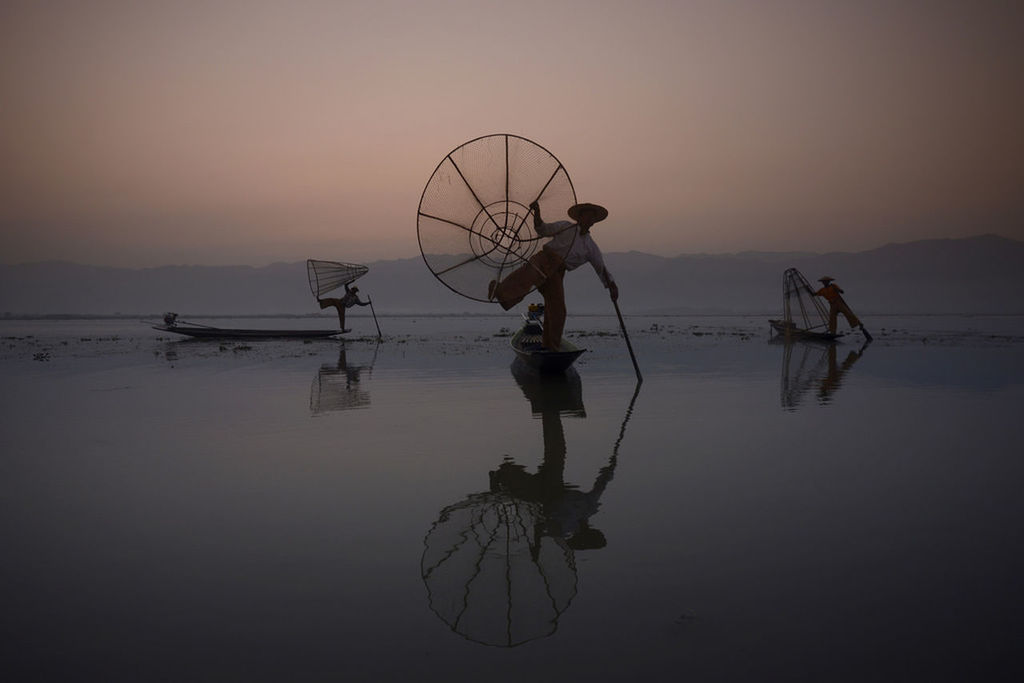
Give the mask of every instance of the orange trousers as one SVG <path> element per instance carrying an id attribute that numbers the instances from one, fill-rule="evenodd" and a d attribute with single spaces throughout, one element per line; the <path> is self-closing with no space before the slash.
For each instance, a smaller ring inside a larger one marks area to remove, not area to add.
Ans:
<path id="1" fill-rule="evenodd" d="M 835 335 L 838 321 L 838 316 L 841 312 L 846 319 L 851 328 L 859 326 L 860 322 L 856 315 L 852 311 L 840 295 L 835 297 L 837 298 L 830 300 L 829 321 L 829 332 Z"/>
<path id="2" fill-rule="evenodd" d="M 494 296 L 504 309 L 508 310 L 517 304 L 535 287 L 543 295 L 545 307 L 542 344 L 546 348 L 554 350 L 559 349 L 567 314 L 565 302 L 563 281 L 566 270 L 562 258 L 543 249 L 530 258 L 529 262 L 518 268 L 497 284 L 494 290 Z"/>

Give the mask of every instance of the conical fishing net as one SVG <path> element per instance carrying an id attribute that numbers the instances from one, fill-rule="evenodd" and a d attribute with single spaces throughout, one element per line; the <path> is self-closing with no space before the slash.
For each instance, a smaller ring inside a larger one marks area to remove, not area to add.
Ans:
<path id="1" fill-rule="evenodd" d="M 368 267 L 364 265 L 309 259 L 307 263 L 307 269 L 311 291 L 315 297 L 319 297 L 352 282 L 368 272 Z"/>
<path id="2" fill-rule="evenodd" d="M 530 204 L 537 200 L 545 222 L 567 220 L 567 210 L 577 202 L 568 172 L 549 151 L 528 139 L 508 134 L 497 134 L 471 140 L 452 151 L 438 165 L 424 189 L 418 211 L 417 228 L 421 252 L 428 268 L 443 283 L 455 292 L 474 300 L 488 301 L 488 285 L 491 280 L 501 280 L 510 272 L 524 263 L 552 238 L 535 234 Z"/>
<path id="3" fill-rule="evenodd" d="M 797 332 L 828 333 L 828 316 L 827 311 L 820 297 L 814 296 L 814 291 L 805 277 L 795 268 L 790 268 L 783 273 L 783 321 L 787 327 Z"/>
<path id="4" fill-rule="evenodd" d="M 573 551 L 555 539 L 539 535 L 537 529 L 543 519 L 542 505 L 499 492 L 473 494 L 460 503 L 445 508 L 425 539 L 425 548 L 421 561 L 422 578 L 427 588 L 431 609 L 453 630 L 469 640 L 493 646 L 511 647 L 555 633 L 560 617 L 576 594 L 577 577 Z"/>

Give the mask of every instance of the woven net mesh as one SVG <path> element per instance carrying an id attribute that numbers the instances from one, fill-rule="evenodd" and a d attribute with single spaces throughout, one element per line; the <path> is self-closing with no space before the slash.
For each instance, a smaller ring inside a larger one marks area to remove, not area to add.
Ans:
<path id="1" fill-rule="evenodd" d="M 531 203 L 537 201 L 545 221 L 566 220 L 567 210 L 577 202 L 568 172 L 549 151 L 528 139 L 508 134 L 497 134 L 471 140 L 449 153 L 436 168 L 424 189 L 418 211 L 417 226 L 420 249 L 427 266 L 438 279 L 455 292 L 474 300 L 487 301 L 488 283 L 492 280 L 501 280 L 511 271 L 524 263 L 551 239 L 534 233 Z"/>
<path id="2" fill-rule="evenodd" d="M 319 297 L 352 282 L 368 272 L 368 267 L 364 265 L 310 259 L 306 262 L 310 288 L 315 297 Z"/>
<path id="3" fill-rule="evenodd" d="M 798 331 L 828 332 L 828 315 L 820 297 L 816 297 L 810 284 L 800 271 L 795 268 L 790 268 L 783 273 L 783 309 L 784 321 Z"/>
<path id="4" fill-rule="evenodd" d="M 538 537 L 534 530 L 544 517 L 540 504 L 521 500 L 507 494 L 490 492 L 471 495 L 461 502 L 445 508 L 425 539 L 425 548 L 421 561 L 422 578 L 427 588 L 431 609 L 454 631 L 474 642 L 501 647 L 512 647 L 555 633 L 560 615 L 568 608 L 576 593 L 577 577 L 573 551 L 550 537 Z"/>

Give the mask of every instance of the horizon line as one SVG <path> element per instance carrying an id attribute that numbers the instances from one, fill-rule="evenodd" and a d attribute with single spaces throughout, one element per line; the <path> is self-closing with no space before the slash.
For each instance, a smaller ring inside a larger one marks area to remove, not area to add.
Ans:
<path id="1" fill-rule="evenodd" d="M 754 255 L 816 257 L 834 255 L 846 255 L 867 253 L 888 247 L 931 242 L 944 242 L 986 239 L 995 239 L 1024 244 L 1024 240 L 995 233 L 988 232 L 964 237 L 944 237 L 926 238 L 897 242 L 890 241 L 875 247 L 854 251 L 823 251 L 782 250 L 776 251 L 756 249 L 722 252 L 682 252 L 672 256 L 667 256 L 639 250 L 605 252 L 604 256 L 638 254 L 655 258 L 670 259 L 689 257 L 734 257 Z M 309 259 L 271 261 L 261 265 L 245 264 L 202 264 L 174 263 L 146 266 L 124 266 L 73 261 L 65 259 L 44 260 L 13 262 L 0 262 L 0 267 L 19 267 L 52 264 L 60 264 L 86 267 L 131 270 L 150 270 L 166 268 L 265 268 L 277 265 L 292 265 L 304 262 Z M 381 258 L 366 260 L 366 264 L 422 259 L 422 253 L 412 256 Z"/>

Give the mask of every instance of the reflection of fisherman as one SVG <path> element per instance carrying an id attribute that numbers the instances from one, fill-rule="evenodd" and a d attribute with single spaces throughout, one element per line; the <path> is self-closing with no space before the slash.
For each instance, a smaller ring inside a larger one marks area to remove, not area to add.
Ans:
<path id="1" fill-rule="evenodd" d="M 829 303 L 829 333 L 836 334 L 838 314 L 842 313 L 851 328 L 858 327 L 868 341 L 872 340 L 871 336 L 844 300 L 842 296 L 843 291 L 838 285 L 834 284 L 834 278 L 825 276 L 818 280 L 823 283 L 823 287 L 813 294 L 824 297 Z"/>
<path id="2" fill-rule="evenodd" d="M 339 353 L 339 359 L 334 370 L 328 366 L 324 366 L 321 371 L 332 372 L 330 373 L 344 372 L 346 379 L 346 388 L 351 389 L 360 382 L 360 374 L 364 366 L 348 364 L 346 350 L 343 345 Z"/>
<path id="3" fill-rule="evenodd" d="M 827 375 L 821 382 L 818 393 L 819 400 L 823 403 L 829 402 L 833 393 L 838 389 L 843 376 L 862 356 L 870 340 L 870 337 L 858 351 L 850 351 L 841 366 L 837 365 L 837 348 L 835 344 L 828 345 L 827 353 L 828 369 Z"/>
<path id="4" fill-rule="evenodd" d="M 591 264 L 614 301 L 618 299 L 618 287 L 604 263 L 602 253 L 590 235 L 591 227 L 608 216 L 606 208 L 590 203 L 576 204 L 567 211 L 572 221 L 560 221 L 548 224 L 543 222 L 538 204 L 535 200 L 530 207 L 534 215 L 534 228 L 539 235 L 553 238 L 526 263 L 500 282 L 490 281 L 488 300 L 497 300 L 506 311 L 517 304 L 535 287 L 544 297 L 545 313 L 543 344 L 545 348 L 554 350 L 560 347 L 566 316 L 563 282 L 564 274 L 587 262 Z"/>
<path id="5" fill-rule="evenodd" d="M 364 302 L 359 299 L 358 294 L 358 287 L 350 287 L 347 283 L 344 285 L 346 293 L 342 298 L 322 298 L 318 299 L 321 310 L 330 306 L 335 306 L 338 313 L 340 329 L 344 332 L 351 331 L 345 328 L 345 309 L 356 305 L 363 306 L 369 305 L 369 301 Z"/>
<path id="6" fill-rule="evenodd" d="M 540 503 L 543 510 L 543 521 L 538 521 L 534 530 L 535 540 L 532 547 L 534 553 L 539 551 L 541 536 L 549 536 L 561 541 L 574 550 L 600 549 L 607 544 L 603 533 L 589 526 L 589 520 L 598 510 L 600 497 L 613 477 L 617 458 L 613 455 L 609 465 L 601 469 L 592 489 L 587 493 L 563 482 L 566 457 L 566 444 L 559 411 L 545 411 L 542 416 L 545 449 L 543 461 L 535 474 L 528 473 L 523 466 L 506 459 L 496 471 L 490 472 L 490 487 L 492 492 L 504 491 L 519 499 Z"/>

